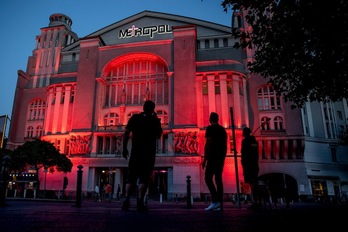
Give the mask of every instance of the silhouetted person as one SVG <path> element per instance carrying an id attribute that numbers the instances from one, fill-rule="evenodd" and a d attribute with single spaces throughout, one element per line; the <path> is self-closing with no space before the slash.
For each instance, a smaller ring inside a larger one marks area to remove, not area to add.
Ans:
<path id="1" fill-rule="evenodd" d="M 100 200 L 100 189 L 98 184 L 96 184 L 95 189 L 95 200 L 96 202 Z"/>
<path id="2" fill-rule="evenodd" d="M 249 208 L 259 208 L 258 189 L 258 179 L 259 167 L 258 160 L 259 162 L 258 149 L 258 144 L 254 136 L 252 136 L 250 128 L 246 127 L 243 130 L 243 137 L 241 151 L 241 163 L 243 168 L 244 182 L 250 185 L 252 200 L 252 206 Z"/>
<path id="3" fill-rule="evenodd" d="M 123 140 L 123 149 L 122 156 L 127 159 L 129 156 L 128 171 L 128 177 L 126 185 L 126 198 L 122 206 L 122 210 L 128 210 L 130 206 L 130 198 L 138 180 L 138 188 L 137 209 L 141 211 L 148 209 L 144 204 L 144 198 L 153 170 L 155 163 L 157 140 L 162 134 L 162 130 L 160 120 L 154 110 L 155 108 L 155 103 L 149 100 L 143 104 L 143 112 L 132 115 L 127 124 Z M 127 146 L 130 135 L 132 132 L 132 147 L 130 157 Z"/>
<path id="4" fill-rule="evenodd" d="M 209 116 L 210 125 L 206 128 L 205 138 L 206 140 L 204 150 L 204 159 L 202 163 L 202 168 L 205 169 L 205 182 L 209 190 L 211 198 L 211 203 L 205 210 L 209 211 L 212 210 L 222 210 L 223 198 L 223 192 L 224 194 L 222 176 L 225 159 L 227 151 L 227 134 L 225 128 L 218 123 L 219 117 L 217 113 L 213 112 Z M 216 180 L 214 184 L 213 178 Z"/>
<path id="5" fill-rule="evenodd" d="M 112 193 L 113 195 L 112 190 L 113 189 L 111 184 L 107 184 L 106 187 L 105 191 L 106 195 L 108 198 L 108 202 L 111 202 L 112 200 Z"/>

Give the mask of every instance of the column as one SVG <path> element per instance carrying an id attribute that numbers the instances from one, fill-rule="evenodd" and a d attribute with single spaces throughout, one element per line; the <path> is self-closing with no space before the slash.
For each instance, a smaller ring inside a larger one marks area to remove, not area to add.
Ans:
<path id="1" fill-rule="evenodd" d="M 47 111 L 45 115 L 45 120 L 44 131 L 46 135 L 49 132 L 51 132 L 52 124 L 52 120 L 51 120 L 53 116 L 52 108 L 52 104 L 51 104 L 53 100 L 54 94 L 54 90 L 55 89 L 51 88 L 48 90 L 47 103 L 46 101 L 47 107 Z"/>
<path id="2" fill-rule="evenodd" d="M 197 76 L 196 77 L 196 86 L 197 110 L 197 124 L 198 128 L 202 128 L 204 126 L 203 111 L 203 97 L 202 86 L 202 82 L 203 76 L 201 75 Z"/>
<path id="3" fill-rule="evenodd" d="M 242 78 L 243 90 L 244 95 L 243 97 L 243 101 L 245 102 L 241 103 L 246 107 L 243 107 L 244 111 L 244 116 L 243 121 L 244 119 L 244 124 L 248 125 L 249 127 L 249 114 L 248 107 L 247 107 L 249 104 L 247 96 L 246 79 L 244 78 Z"/>
<path id="4" fill-rule="evenodd" d="M 60 120 L 60 105 L 62 90 L 62 86 L 58 86 L 57 85 L 55 93 L 56 91 L 55 104 L 53 106 L 53 112 L 52 129 L 52 133 L 55 134 L 57 132 L 58 124 Z"/>
<path id="5" fill-rule="evenodd" d="M 289 157 L 288 151 L 289 153 L 288 144 L 288 139 L 284 139 L 284 145 L 282 153 L 282 157 L 285 159 L 288 159 Z"/>
<path id="6" fill-rule="evenodd" d="M 275 142 L 274 157 L 276 160 L 279 160 L 280 148 L 280 141 L 281 140 L 277 139 L 273 142 Z"/>
<path id="7" fill-rule="evenodd" d="M 208 90 L 208 95 L 209 109 L 209 113 L 212 112 L 216 112 L 215 95 L 215 85 L 214 80 L 215 82 L 215 75 L 213 74 L 209 74 L 208 76 L 207 74 Z"/>
<path id="8" fill-rule="evenodd" d="M 242 124 L 241 115 L 241 109 L 240 98 L 239 83 L 239 79 L 240 79 L 239 75 L 232 75 L 232 77 L 233 85 L 232 83 L 233 89 L 233 100 L 234 114 L 234 118 L 235 124 L 237 128 L 241 128 Z"/>
<path id="9" fill-rule="evenodd" d="M 168 95 L 169 99 L 168 100 L 168 105 L 171 107 L 168 107 L 168 121 L 169 119 L 168 125 L 170 129 L 173 127 L 174 123 L 174 113 L 173 109 L 174 105 L 174 92 L 173 87 L 174 89 L 174 84 L 173 77 L 174 79 L 173 72 L 167 72 L 168 78 L 168 82 L 169 86 L 168 91 L 169 91 Z"/>
<path id="10" fill-rule="evenodd" d="M 220 86 L 221 104 L 221 117 L 220 122 L 223 127 L 226 128 L 229 126 L 230 117 L 229 114 L 228 100 L 227 87 L 227 83 L 226 78 L 227 80 L 227 74 L 225 73 L 219 75 L 220 82 Z"/>
<path id="11" fill-rule="evenodd" d="M 62 114 L 62 118 L 61 127 L 60 131 L 63 133 L 66 133 L 67 131 L 68 116 L 69 112 L 69 106 L 71 94 L 71 86 L 65 86 L 65 96 L 63 105 Z"/>

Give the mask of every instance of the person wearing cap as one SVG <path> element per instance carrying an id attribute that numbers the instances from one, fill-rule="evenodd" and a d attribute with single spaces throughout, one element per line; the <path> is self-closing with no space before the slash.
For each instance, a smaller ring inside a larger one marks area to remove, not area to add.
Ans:
<path id="1" fill-rule="evenodd" d="M 221 211 L 223 206 L 223 195 L 224 193 L 222 176 L 227 149 L 227 134 L 225 128 L 218 123 L 219 119 L 219 115 L 215 112 L 211 112 L 209 119 L 210 123 L 206 130 L 205 137 L 206 140 L 204 148 L 204 159 L 202 163 L 202 168 L 205 169 L 205 182 L 209 190 L 211 198 L 211 204 L 205 209 L 206 211 L 219 210 Z M 215 183 L 214 183 L 213 179 L 214 177 Z"/>

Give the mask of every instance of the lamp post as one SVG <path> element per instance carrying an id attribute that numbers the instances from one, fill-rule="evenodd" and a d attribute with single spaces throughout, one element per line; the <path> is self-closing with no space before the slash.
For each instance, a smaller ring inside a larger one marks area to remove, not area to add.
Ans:
<path id="1" fill-rule="evenodd" d="M 233 109 L 234 108 L 230 107 L 230 112 L 232 128 L 233 147 L 234 153 L 235 172 L 236 180 L 237 199 L 237 201 L 238 208 L 241 208 L 240 195 L 239 182 L 238 167 L 238 163 L 236 147 L 235 129 L 234 124 L 234 116 Z"/>
<path id="2" fill-rule="evenodd" d="M 48 169 L 48 167 L 46 164 L 44 167 L 45 180 L 44 178 L 44 198 L 46 198 L 46 181 Z"/>

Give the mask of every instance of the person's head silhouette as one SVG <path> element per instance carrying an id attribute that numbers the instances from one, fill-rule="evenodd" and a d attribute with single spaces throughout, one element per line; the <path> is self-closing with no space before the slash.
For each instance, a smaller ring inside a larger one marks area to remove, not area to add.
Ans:
<path id="1" fill-rule="evenodd" d="M 151 115 L 154 111 L 155 107 L 155 103 L 153 101 L 149 100 L 145 101 L 145 102 L 143 106 L 143 111 L 146 113 L 144 114 L 148 114 Z"/>
<path id="2" fill-rule="evenodd" d="M 243 129 L 243 137 L 250 136 L 251 132 L 250 128 L 246 127 L 244 128 Z"/>
<path id="3" fill-rule="evenodd" d="M 220 116 L 216 113 L 215 112 L 211 112 L 209 119 L 211 123 L 218 123 L 219 117 Z"/>

